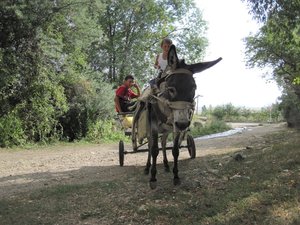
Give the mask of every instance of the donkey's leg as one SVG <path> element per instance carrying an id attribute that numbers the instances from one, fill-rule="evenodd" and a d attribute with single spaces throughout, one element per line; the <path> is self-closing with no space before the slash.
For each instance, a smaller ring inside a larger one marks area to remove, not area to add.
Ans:
<path id="1" fill-rule="evenodd" d="M 149 104 L 148 116 L 149 128 L 149 135 L 148 139 L 150 142 L 150 150 L 152 158 L 151 174 L 150 183 L 150 187 L 151 189 L 155 189 L 157 185 L 156 175 L 157 171 L 156 169 L 157 157 L 159 153 L 158 142 L 158 133 L 157 120 L 156 116 L 151 104 Z"/>
<path id="2" fill-rule="evenodd" d="M 168 133 L 164 133 L 161 139 L 162 150 L 163 154 L 163 161 L 165 169 L 166 172 L 170 172 L 170 167 L 169 169 L 168 161 L 166 153 L 166 147 L 168 135 Z"/>
<path id="3" fill-rule="evenodd" d="M 146 166 L 144 170 L 144 174 L 147 175 L 148 175 L 150 170 L 151 164 L 151 146 L 152 145 L 148 144 L 148 150 L 149 148 L 148 152 L 148 156 Z"/>
<path id="4" fill-rule="evenodd" d="M 175 135 L 174 140 L 172 151 L 172 152 L 174 159 L 174 164 L 173 171 L 174 177 L 173 181 L 174 185 L 179 185 L 180 183 L 180 179 L 178 175 L 178 164 L 179 148 L 179 142 L 180 134 L 173 134 Z"/>
<path id="5" fill-rule="evenodd" d="M 157 171 L 156 167 L 157 163 L 157 157 L 159 153 L 158 142 L 158 136 L 157 132 L 153 132 L 152 135 L 152 143 L 151 147 L 152 165 L 151 170 L 150 187 L 151 189 L 155 189 L 157 185 L 157 181 L 156 177 Z"/>

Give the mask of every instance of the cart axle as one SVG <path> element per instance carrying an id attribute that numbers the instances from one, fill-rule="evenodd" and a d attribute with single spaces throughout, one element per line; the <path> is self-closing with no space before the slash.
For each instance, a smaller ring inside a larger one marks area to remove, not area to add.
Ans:
<path id="1" fill-rule="evenodd" d="M 147 152 L 150 150 L 148 149 L 139 149 L 136 151 L 124 151 L 124 154 L 132 154 L 142 152 Z M 186 148 L 189 146 L 184 145 L 179 147 L 181 149 L 182 148 Z M 172 150 L 172 147 L 166 147 L 166 150 Z M 159 150 L 162 150 L 162 148 L 159 148 Z"/>

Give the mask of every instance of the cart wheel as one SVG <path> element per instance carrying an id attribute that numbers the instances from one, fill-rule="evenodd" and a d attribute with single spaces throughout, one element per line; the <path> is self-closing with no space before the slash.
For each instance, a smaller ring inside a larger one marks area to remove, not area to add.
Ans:
<path id="1" fill-rule="evenodd" d="M 119 160 L 120 166 L 123 166 L 124 164 L 124 142 L 123 141 L 119 141 Z"/>
<path id="2" fill-rule="evenodd" d="M 187 145 L 188 151 L 190 155 L 190 158 L 193 159 L 196 157 L 196 152 L 195 143 L 193 137 L 191 135 L 187 135 Z"/>

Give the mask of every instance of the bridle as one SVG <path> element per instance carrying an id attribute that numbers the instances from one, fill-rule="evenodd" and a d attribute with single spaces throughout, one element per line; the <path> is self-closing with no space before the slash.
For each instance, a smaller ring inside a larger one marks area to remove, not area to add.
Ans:
<path id="1" fill-rule="evenodd" d="M 187 101 L 172 101 L 172 102 L 165 98 L 153 95 L 150 96 L 159 101 L 165 106 L 171 109 L 176 110 L 190 109 L 194 110 L 195 106 L 195 102 L 192 103 Z"/>
<path id="2" fill-rule="evenodd" d="M 170 101 L 164 97 L 163 96 L 163 92 L 167 90 L 163 90 L 157 95 L 151 94 L 150 96 L 157 101 L 160 106 L 162 113 L 166 116 L 168 121 L 171 121 L 173 116 L 173 111 L 176 110 L 189 110 L 191 115 L 193 114 L 195 107 L 195 101 L 191 102 L 187 101 Z M 165 76 L 163 78 L 165 83 L 169 77 L 176 74 L 179 74 L 183 76 L 187 75 L 188 76 L 192 76 L 193 74 L 192 72 L 186 69 L 185 69 L 179 68 L 181 69 L 171 70 L 165 72 Z"/>

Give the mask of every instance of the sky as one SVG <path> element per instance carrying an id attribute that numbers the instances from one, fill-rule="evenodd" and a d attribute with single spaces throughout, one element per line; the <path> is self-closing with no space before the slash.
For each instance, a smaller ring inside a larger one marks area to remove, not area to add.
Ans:
<path id="1" fill-rule="evenodd" d="M 236 106 L 251 108 L 256 108 L 267 107 L 276 102 L 281 93 L 275 82 L 263 77 L 266 71 L 257 68 L 251 69 L 246 67 L 244 51 L 245 51 L 245 46 L 243 39 L 251 33 L 256 33 L 260 26 L 255 22 L 249 14 L 245 3 L 242 3 L 241 0 L 231 0 L 227 1 L 221 0 L 195 0 L 196 4 L 203 13 L 203 19 L 207 21 L 208 25 L 207 37 L 209 42 L 204 61 L 210 61 L 222 56 L 223 60 L 213 67 L 203 72 L 194 75 L 196 80 L 197 88 L 196 95 L 201 95 L 198 102 L 200 109 L 202 105 L 210 106 L 208 105 L 216 106 L 231 103 Z"/>

